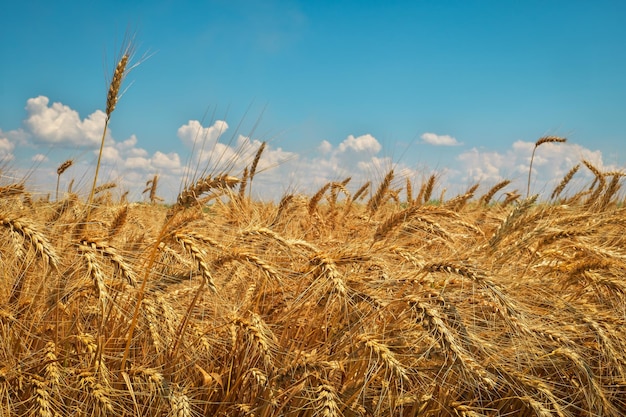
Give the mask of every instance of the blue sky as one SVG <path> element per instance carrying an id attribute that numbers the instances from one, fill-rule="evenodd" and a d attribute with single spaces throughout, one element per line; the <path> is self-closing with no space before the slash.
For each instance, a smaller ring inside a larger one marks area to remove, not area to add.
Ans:
<path id="1" fill-rule="evenodd" d="M 162 194 L 171 200 L 180 187 L 187 168 L 208 165 L 208 172 L 219 170 L 219 159 L 237 174 L 262 140 L 268 141 L 256 190 L 262 196 L 278 196 L 287 191 L 309 192 L 327 181 L 352 176 L 356 188 L 369 178 L 375 181 L 394 166 L 399 186 L 405 176 L 418 183 L 433 172 L 439 174 L 440 189 L 461 190 L 478 181 L 486 187 L 507 177 L 523 188 L 532 144 L 543 135 L 567 136 L 568 144 L 541 146 L 535 164 L 534 191 L 545 191 L 583 157 L 604 170 L 620 169 L 626 162 L 626 3 L 621 1 L 332 1 L 179 1 L 126 1 L 2 2 L 0 34 L 0 157 L 3 161 L 3 184 L 25 175 L 42 194 L 50 190 L 50 179 L 56 180 L 56 167 L 68 157 L 76 161 L 66 177 L 87 189 L 99 141 L 108 83 L 127 32 L 135 33 L 136 61 L 150 55 L 125 78 L 127 89 L 112 116 L 101 181 L 114 180 L 138 200 L 146 180 L 155 174 L 162 175 Z M 212 153 L 193 151 L 193 138 L 205 138 Z"/>

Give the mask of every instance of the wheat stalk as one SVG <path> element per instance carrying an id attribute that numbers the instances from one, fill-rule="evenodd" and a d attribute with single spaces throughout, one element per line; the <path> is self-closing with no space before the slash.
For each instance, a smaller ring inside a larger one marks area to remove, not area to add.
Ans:
<path id="1" fill-rule="evenodd" d="M 575 166 L 571 168 L 558 185 L 553 191 L 551 195 L 551 199 L 554 199 L 559 196 L 564 189 L 579 169 L 580 168 L 580 164 L 576 164 Z"/>
<path id="2" fill-rule="evenodd" d="M 114 217 L 112 222 L 109 227 L 108 236 L 108 240 L 110 241 L 116 236 L 120 233 L 127 220 L 128 216 L 128 205 L 123 205 L 117 212 Z"/>
<path id="3" fill-rule="evenodd" d="M 56 189 L 55 200 L 58 200 L 58 193 L 59 187 L 60 177 L 68 168 L 72 166 L 74 161 L 71 159 L 69 159 L 65 161 L 57 168 L 57 180 Z"/>
<path id="4" fill-rule="evenodd" d="M 417 199 L 418 199 L 417 204 L 426 204 L 430 201 L 434 187 L 434 185 L 436 178 L 435 174 L 432 174 L 426 183 L 422 184 Z"/>
<path id="5" fill-rule="evenodd" d="M 385 176 L 383 180 L 380 184 L 376 192 L 372 198 L 367 202 L 366 207 L 371 217 L 375 213 L 383 202 L 392 181 L 394 177 L 394 171 L 392 168 Z M 355 198 L 356 200 L 356 193 Z"/>
<path id="6" fill-rule="evenodd" d="M 181 390 L 179 388 L 170 390 L 169 400 L 170 406 L 170 412 L 169 417 L 191 417 L 192 415 L 190 402 L 188 396 Z"/>
<path id="7" fill-rule="evenodd" d="M 266 147 L 266 143 L 264 140 L 259 147 L 259 148 L 256 153 L 250 168 L 249 175 L 249 179 L 250 183 L 251 183 L 256 173 L 258 164 L 262 154 L 264 151 Z"/>
<path id="8" fill-rule="evenodd" d="M 163 201 L 163 199 L 157 196 L 156 191 L 157 193 L 158 181 L 159 177 L 158 175 L 154 175 L 152 179 L 148 180 L 146 183 L 146 188 L 142 191 L 142 195 L 143 194 L 147 192 L 149 193 L 148 197 L 151 203 L 155 203 L 158 201 Z"/>
<path id="9" fill-rule="evenodd" d="M 25 188 L 23 183 L 18 183 L 14 184 L 11 184 L 7 186 L 4 186 L 0 187 L 0 198 L 4 198 L 12 196 L 19 195 L 24 193 Z"/>
<path id="10" fill-rule="evenodd" d="M 93 199 L 95 193 L 98 176 L 101 163 L 103 147 L 110 118 L 112 113 L 115 109 L 119 97 L 121 85 L 123 80 L 127 74 L 127 67 L 129 62 L 132 45 L 128 45 L 120 60 L 117 63 L 107 95 L 106 108 L 105 112 L 106 114 L 102 137 L 93 182 L 87 204 L 87 220 L 89 216 Z"/>
<path id="11" fill-rule="evenodd" d="M 468 201 L 473 197 L 475 192 L 480 185 L 478 182 L 468 189 L 465 193 L 454 198 L 450 200 L 445 203 L 445 207 L 450 207 L 451 210 L 456 211 L 461 211 Z"/>
<path id="12" fill-rule="evenodd" d="M 445 322 L 438 311 L 416 296 L 409 296 L 405 298 L 409 303 L 419 314 L 422 325 L 438 339 L 459 361 L 463 368 L 476 377 L 490 389 L 494 389 L 497 385 L 493 375 L 490 374 L 483 366 L 479 364 L 459 342 Z"/>
<path id="13" fill-rule="evenodd" d="M 563 143 L 568 140 L 565 138 L 554 136 L 545 136 L 536 141 L 532 153 L 529 166 L 529 171 L 526 197 L 528 198 L 530 195 L 530 190 L 531 176 L 534 157 L 536 149 L 541 145 L 547 143 Z"/>
<path id="14" fill-rule="evenodd" d="M 87 391 L 90 397 L 94 399 L 99 410 L 104 413 L 114 413 L 114 409 L 110 397 L 110 389 L 99 382 L 92 371 L 84 371 L 78 374 L 78 381 L 80 389 Z"/>
<path id="15" fill-rule="evenodd" d="M 8 228 L 12 231 L 19 233 L 34 249 L 42 258 L 45 264 L 50 264 L 54 269 L 58 269 L 60 260 L 55 251 L 54 248 L 45 235 L 42 234 L 35 225 L 28 220 L 23 218 L 14 218 L 0 212 L 0 225 Z"/>
<path id="16" fill-rule="evenodd" d="M 411 206 L 392 215 L 379 226 L 376 230 L 373 237 L 373 241 L 376 242 L 382 239 L 400 224 L 404 223 L 408 220 L 412 218 L 418 211 L 419 206 L 411 205 Z"/>
<path id="17" fill-rule="evenodd" d="M 327 417 L 338 417 L 342 415 L 337 400 L 337 393 L 334 387 L 328 384 L 322 384 L 314 388 L 314 390 L 316 397 L 314 401 L 315 412 L 314 416 Z"/>
<path id="18" fill-rule="evenodd" d="M 308 205 L 308 211 L 309 215 L 313 215 L 319 203 L 323 196 L 330 187 L 331 183 L 329 182 L 323 185 L 310 199 Z"/>
<path id="19" fill-rule="evenodd" d="M 232 188 L 241 181 L 238 178 L 224 174 L 213 178 L 210 175 L 199 179 L 193 184 L 185 188 L 178 196 L 176 206 L 184 208 L 190 207 L 193 203 L 198 203 L 198 198 L 202 195 L 212 190 L 216 190 L 219 192 L 223 192 Z"/>
<path id="20" fill-rule="evenodd" d="M 480 203 L 487 206 L 495 194 L 503 188 L 507 186 L 512 181 L 508 180 L 503 180 L 495 185 L 485 194 L 480 198 Z"/>
<path id="21" fill-rule="evenodd" d="M 132 268 L 117 251 L 115 248 L 103 242 L 99 242 L 94 240 L 82 240 L 78 249 L 82 252 L 90 250 L 101 254 L 110 260 L 112 264 L 116 267 L 131 286 L 136 286 L 136 275 Z"/>
<path id="22" fill-rule="evenodd" d="M 182 233 L 176 233 L 174 236 L 177 241 L 182 244 L 185 249 L 189 252 L 194 260 L 197 264 L 198 268 L 201 272 L 204 279 L 204 282 L 213 293 L 217 291 L 211 271 L 204 259 L 204 252 L 189 235 Z"/>
<path id="23" fill-rule="evenodd" d="M 33 376 L 30 381 L 34 389 L 36 403 L 34 407 L 37 411 L 36 410 L 36 415 L 40 417 L 52 417 L 54 416 L 51 405 L 51 396 L 50 389 L 46 381 L 42 380 L 37 377 Z"/>
<path id="24" fill-rule="evenodd" d="M 379 341 L 375 336 L 368 334 L 357 335 L 355 339 L 358 342 L 362 343 L 368 348 L 380 359 L 384 362 L 386 367 L 392 372 L 394 376 L 405 383 L 409 383 L 408 371 L 405 366 L 401 363 L 387 345 Z"/>

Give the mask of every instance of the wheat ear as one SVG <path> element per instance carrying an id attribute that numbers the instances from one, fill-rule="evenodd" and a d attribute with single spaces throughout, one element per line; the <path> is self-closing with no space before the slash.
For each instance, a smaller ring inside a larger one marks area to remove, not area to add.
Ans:
<path id="1" fill-rule="evenodd" d="M 625 174 L 621 173 L 611 173 L 612 179 L 602 197 L 602 200 L 600 201 L 599 210 L 601 210 L 607 207 L 611 201 L 613 197 L 618 191 L 620 187 L 619 183 L 621 178 Z"/>
<path id="2" fill-rule="evenodd" d="M 257 167 L 262 154 L 264 151 L 266 147 L 266 143 L 265 141 L 261 143 L 261 144 L 255 155 L 249 171 L 249 182 L 251 183 L 256 173 Z"/>
<path id="3" fill-rule="evenodd" d="M 25 240 L 29 242 L 36 252 L 40 254 L 45 263 L 46 263 L 57 269 L 60 261 L 53 247 L 46 237 L 32 224 L 27 219 L 17 219 L 9 217 L 0 213 L 0 225 L 8 228 L 22 235 Z"/>
<path id="4" fill-rule="evenodd" d="M 185 188 L 178 196 L 176 205 L 179 207 L 188 208 L 193 204 L 198 202 L 198 198 L 203 194 L 208 192 L 214 189 L 220 191 L 225 191 L 232 188 L 241 181 L 238 178 L 224 174 L 214 178 L 210 176 L 201 178 L 191 185 Z"/>
<path id="5" fill-rule="evenodd" d="M 55 200 L 58 200 L 58 193 L 59 187 L 60 177 L 67 169 L 73 165 L 73 161 L 72 159 L 68 159 L 60 165 L 57 169 L 57 180 L 56 189 Z"/>
<path id="6" fill-rule="evenodd" d="M 87 205 L 87 220 L 88 220 L 95 191 L 102 157 L 102 153 L 108 125 L 111 115 L 114 110 L 118 100 L 122 82 L 127 72 L 126 70 L 130 56 L 129 57 L 130 45 L 116 66 L 112 80 L 110 84 L 107 96 L 105 122 L 95 171 L 93 185 L 92 185 Z"/>
<path id="7" fill-rule="evenodd" d="M 436 339 L 440 340 L 444 347 L 453 353 L 464 369 L 481 381 L 491 389 L 495 388 L 497 384 L 493 378 L 494 376 L 481 365 L 459 342 L 457 338 L 446 324 L 438 310 L 426 303 L 418 297 L 412 295 L 405 298 L 409 303 L 419 314 L 419 320 L 424 328 L 430 332 Z"/>
<path id="8" fill-rule="evenodd" d="M 554 199 L 560 195 L 563 190 L 571 180 L 576 173 L 579 169 L 580 168 L 580 164 L 578 164 L 571 168 L 558 185 L 553 191 L 551 195 L 551 199 Z"/>
<path id="9" fill-rule="evenodd" d="M 422 184 L 420 191 L 418 195 L 418 200 L 419 198 L 418 205 L 421 201 L 421 203 L 426 204 L 430 201 L 434 187 L 434 185 L 436 178 L 435 174 L 432 174 L 426 183 Z"/>
<path id="10" fill-rule="evenodd" d="M 158 201 L 162 201 L 162 198 L 161 198 L 156 195 L 158 184 L 158 180 L 159 176 L 158 175 L 154 175 L 154 177 L 146 182 L 146 187 L 142 192 L 142 194 L 149 192 L 149 199 L 151 203 L 154 203 Z"/>
<path id="11" fill-rule="evenodd" d="M 409 382 L 408 371 L 397 358 L 387 345 L 377 339 L 375 336 L 367 334 L 363 334 L 356 337 L 356 341 L 364 344 L 364 346 L 370 349 L 380 359 L 384 362 L 389 371 L 394 374 L 395 377 L 404 381 L 405 382 Z"/>
<path id="12" fill-rule="evenodd" d="M 30 381 L 34 389 L 36 405 L 35 405 L 34 409 L 37 410 L 36 415 L 40 417 L 54 417 L 53 411 L 51 405 L 51 400 L 52 396 L 50 392 L 50 388 L 45 380 L 37 376 L 32 376 Z"/>
<path id="13" fill-rule="evenodd" d="M 458 211 L 462 210 L 465 205 L 466 205 L 467 201 L 473 197 L 476 190 L 480 185 L 480 183 L 476 183 L 471 187 L 463 194 L 459 195 L 445 203 L 445 207 L 449 207 L 453 211 Z"/>
<path id="14" fill-rule="evenodd" d="M 243 201 L 245 197 L 245 191 L 247 186 L 249 175 L 249 171 L 248 167 L 245 167 L 242 176 L 239 186 L 239 188 L 238 192 L 239 196 L 238 197 L 240 201 Z"/>
<path id="15" fill-rule="evenodd" d="M 565 138 L 554 136 L 546 136 L 539 139 L 535 144 L 532 153 L 529 168 L 528 180 L 527 189 L 527 193 L 526 197 L 528 198 L 530 194 L 530 187 L 532 167 L 535 153 L 536 149 L 541 145 L 547 143 L 563 143 L 568 140 Z"/>
<path id="16" fill-rule="evenodd" d="M 411 206 L 392 215 L 377 228 L 373 237 L 373 241 L 376 242 L 382 239 L 399 224 L 403 223 L 415 215 L 418 210 L 419 206 L 411 205 Z"/>
<path id="17" fill-rule="evenodd" d="M 315 410 L 314 415 L 328 417 L 337 417 L 342 415 L 338 404 L 336 388 L 328 384 L 321 384 L 314 389 L 316 396 L 314 404 L 314 408 Z"/>
<path id="18" fill-rule="evenodd" d="M 503 188 L 507 186 L 512 181 L 508 180 L 503 180 L 495 185 L 484 195 L 480 198 L 480 203 L 487 206 L 495 194 Z"/>
<path id="19" fill-rule="evenodd" d="M 389 189 L 391 182 L 394 177 L 394 170 L 392 169 L 387 173 L 382 181 L 373 197 L 367 202 L 366 206 L 371 216 L 377 211 L 379 207 L 383 202 L 386 194 Z"/>
<path id="20" fill-rule="evenodd" d="M 319 202 L 322 198 L 325 193 L 329 188 L 331 185 L 330 181 L 323 186 L 313 195 L 309 201 L 308 206 L 308 211 L 309 215 L 313 215 L 316 209 Z"/>

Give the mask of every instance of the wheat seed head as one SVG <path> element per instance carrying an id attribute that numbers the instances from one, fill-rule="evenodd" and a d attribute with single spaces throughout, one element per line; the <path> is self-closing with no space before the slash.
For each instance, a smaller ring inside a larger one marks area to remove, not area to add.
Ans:
<path id="1" fill-rule="evenodd" d="M 68 159 L 60 165 L 57 169 L 57 173 L 59 176 L 63 174 L 66 170 L 72 166 L 74 161 L 72 159 Z"/>
<path id="2" fill-rule="evenodd" d="M 567 139 L 562 137 L 552 136 L 543 136 L 545 137 L 541 137 L 535 144 L 535 148 L 545 143 L 563 143 L 567 141 Z"/>

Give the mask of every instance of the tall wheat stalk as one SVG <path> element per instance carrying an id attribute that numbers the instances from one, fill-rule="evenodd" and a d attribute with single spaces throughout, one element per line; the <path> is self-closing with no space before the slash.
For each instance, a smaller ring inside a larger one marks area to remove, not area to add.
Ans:
<path id="1" fill-rule="evenodd" d="M 121 57 L 116 66 L 109 88 L 107 95 L 106 107 L 105 111 L 106 115 L 99 151 L 94 178 L 87 204 L 87 219 L 88 219 L 92 204 L 97 182 L 105 139 L 110 119 L 120 97 L 120 92 L 122 83 L 128 73 L 134 66 L 129 64 L 133 50 L 133 46 L 132 42 L 128 42 Z"/>
<path id="2" fill-rule="evenodd" d="M 546 136 L 541 138 L 535 143 L 531 157 L 529 168 L 527 191 L 526 197 L 528 198 L 530 194 L 530 187 L 532 168 L 536 148 L 545 143 L 563 143 L 568 140 L 565 138 L 553 136 Z"/>

